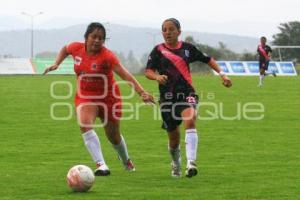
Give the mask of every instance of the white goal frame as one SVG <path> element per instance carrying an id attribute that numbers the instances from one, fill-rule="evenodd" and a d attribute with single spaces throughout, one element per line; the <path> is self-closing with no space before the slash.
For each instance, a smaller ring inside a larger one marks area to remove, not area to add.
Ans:
<path id="1" fill-rule="evenodd" d="M 280 61 L 282 61 L 281 51 L 279 50 L 284 49 L 300 49 L 300 46 L 283 46 L 275 45 L 270 47 L 273 49 L 278 49 L 279 57 Z"/>

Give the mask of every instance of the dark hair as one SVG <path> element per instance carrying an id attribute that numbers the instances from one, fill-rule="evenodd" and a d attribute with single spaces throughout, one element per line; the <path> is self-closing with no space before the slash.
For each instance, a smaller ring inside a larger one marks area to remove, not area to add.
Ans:
<path id="1" fill-rule="evenodd" d="M 168 21 L 174 22 L 173 23 L 179 31 L 180 29 L 181 31 L 181 26 L 179 21 L 177 19 L 173 18 L 169 18 L 165 20 L 164 21 L 162 25 L 163 28 L 163 24 Z"/>
<path id="2" fill-rule="evenodd" d="M 87 40 L 89 34 L 93 32 L 94 30 L 98 29 L 103 31 L 103 37 L 105 38 L 103 38 L 105 41 L 106 37 L 106 30 L 105 28 L 101 23 L 97 22 L 93 22 L 89 24 L 84 35 L 84 38 Z"/>
<path id="3" fill-rule="evenodd" d="M 265 36 L 263 36 L 259 39 L 264 39 L 266 41 L 267 40 Z"/>

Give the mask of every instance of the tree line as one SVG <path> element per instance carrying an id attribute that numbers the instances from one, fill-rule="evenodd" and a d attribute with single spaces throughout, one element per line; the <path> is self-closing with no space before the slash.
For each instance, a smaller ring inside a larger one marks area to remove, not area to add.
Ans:
<path id="1" fill-rule="evenodd" d="M 226 44 L 219 42 L 218 46 L 214 47 L 196 42 L 192 36 L 187 36 L 184 41 L 194 44 L 198 49 L 207 54 L 211 56 L 217 60 L 228 60 L 247 61 L 251 61 L 256 60 L 257 56 L 256 48 L 250 52 L 236 53 L 226 47 Z M 278 26 L 279 32 L 272 37 L 273 39 L 271 45 L 284 46 L 300 46 L 300 21 L 290 21 L 292 22 L 282 23 Z M 115 52 L 120 61 L 130 72 L 135 73 L 142 73 L 146 65 L 148 58 L 150 52 L 146 53 L 140 58 L 135 57 L 133 50 L 129 52 L 126 56 L 123 52 Z M 296 63 L 300 62 L 300 49 L 280 49 L 280 53 L 278 49 L 274 49 L 272 55 L 272 60 L 278 61 L 280 58 L 285 61 L 292 61 Z M 210 73 L 210 69 L 205 65 L 197 62 L 191 65 L 191 71 L 194 72 L 200 71 Z M 55 57 L 57 53 L 49 52 L 42 52 L 44 53 L 37 54 L 36 57 L 44 58 Z M 269 41 L 271 40 L 269 37 Z M 259 45 L 259 38 L 258 43 Z"/>

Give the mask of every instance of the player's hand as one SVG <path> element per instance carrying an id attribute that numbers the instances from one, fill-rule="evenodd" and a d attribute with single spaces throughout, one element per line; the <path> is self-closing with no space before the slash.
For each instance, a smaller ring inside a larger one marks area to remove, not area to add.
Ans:
<path id="1" fill-rule="evenodd" d="M 225 75 L 223 77 L 222 75 L 223 84 L 224 86 L 229 88 L 230 87 L 232 86 L 232 83 L 230 79 Z"/>
<path id="2" fill-rule="evenodd" d="M 58 67 L 59 66 L 55 64 L 51 66 L 47 68 L 46 68 L 43 74 L 44 75 L 51 71 L 56 70 Z"/>
<path id="3" fill-rule="evenodd" d="M 156 80 L 159 84 L 165 85 L 167 83 L 168 79 L 169 78 L 165 75 L 157 75 Z"/>
<path id="4" fill-rule="evenodd" d="M 141 99 L 142 97 L 143 102 L 150 104 L 155 104 L 154 97 L 147 92 L 145 91 L 144 91 L 140 93 Z"/>

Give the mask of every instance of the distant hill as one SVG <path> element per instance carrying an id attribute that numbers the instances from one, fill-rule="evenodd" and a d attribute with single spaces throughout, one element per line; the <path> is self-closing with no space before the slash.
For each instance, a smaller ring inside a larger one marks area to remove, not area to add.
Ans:
<path id="1" fill-rule="evenodd" d="M 107 27 L 107 33 L 108 39 L 106 42 L 106 46 L 115 51 L 124 53 L 126 56 L 131 49 L 133 51 L 135 56 L 140 57 L 145 53 L 149 53 L 155 44 L 162 42 L 161 34 L 159 29 L 135 27 L 131 27 L 117 24 L 109 24 Z M 82 25 L 77 25 L 59 29 L 40 29 L 34 31 L 34 54 L 47 51 L 56 52 L 64 45 L 72 41 L 83 41 L 83 36 L 86 28 L 86 24 L 80 24 Z M 218 42 L 224 43 L 228 48 L 238 53 L 245 51 L 254 52 L 258 42 L 258 38 L 232 35 L 208 33 L 192 32 L 187 31 L 182 33 L 182 40 L 188 35 L 193 36 L 196 41 L 200 43 L 212 46 L 218 46 Z M 19 57 L 30 57 L 30 30 L 26 29 L 21 30 L 7 31 L 0 31 L 0 55 L 11 55 Z"/>

